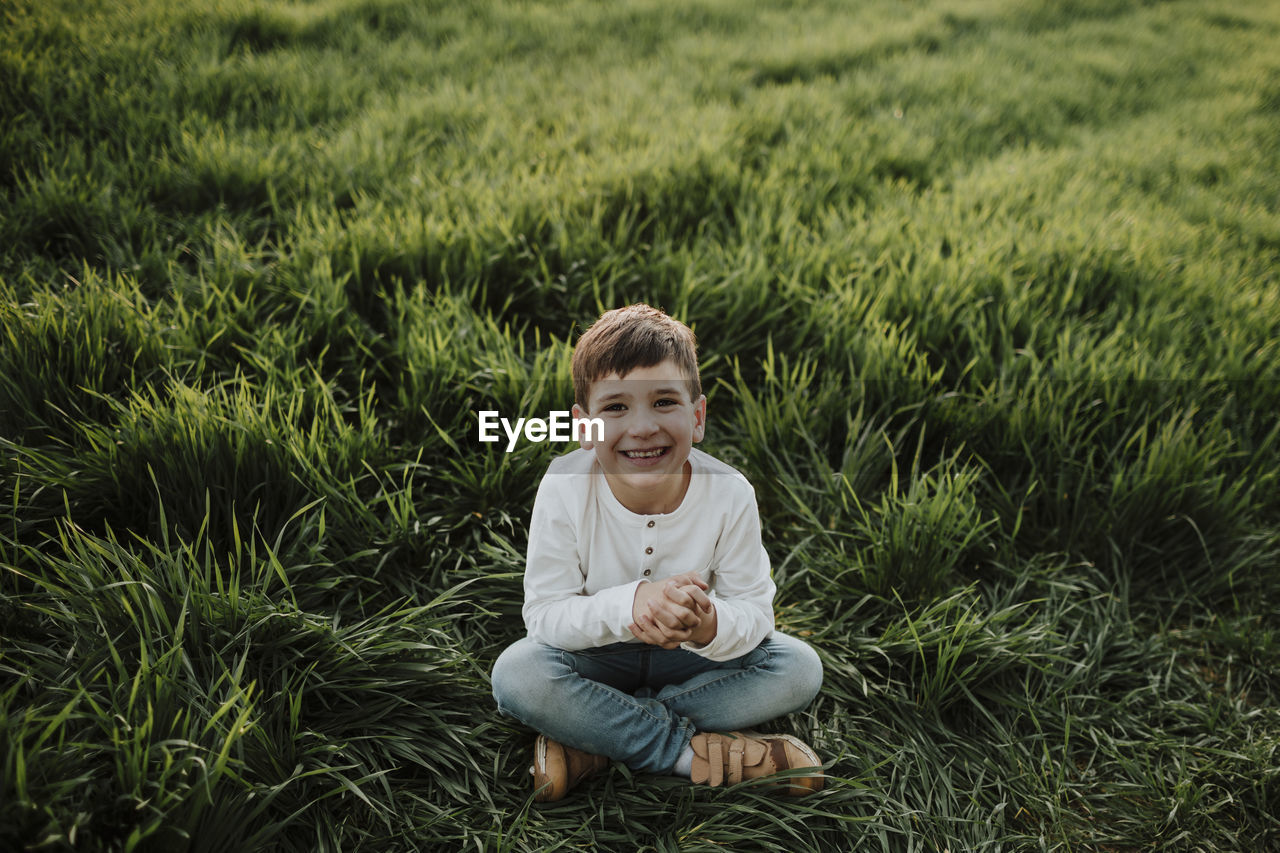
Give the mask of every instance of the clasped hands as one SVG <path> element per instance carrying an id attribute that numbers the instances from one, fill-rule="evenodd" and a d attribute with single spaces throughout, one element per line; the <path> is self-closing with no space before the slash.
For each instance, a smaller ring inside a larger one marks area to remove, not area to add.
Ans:
<path id="1" fill-rule="evenodd" d="M 643 642 L 667 649 L 675 649 L 685 642 L 691 642 L 696 645 L 705 645 L 715 638 L 717 625 L 716 610 L 706 593 L 708 586 L 696 573 L 690 572 L 657 581 L 641 583 L 637 586 L 633 604 L 633 620 L 628 629 Z"/>

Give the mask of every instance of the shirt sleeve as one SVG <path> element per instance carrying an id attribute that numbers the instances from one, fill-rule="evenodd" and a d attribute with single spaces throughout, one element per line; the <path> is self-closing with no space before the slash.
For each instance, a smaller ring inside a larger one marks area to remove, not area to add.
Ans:
<path id="1" fill-rule="evenodd" d="M 592 595 L 586 594 L 586 578 L 577 549 L 576 515 L 571 512 L 552 477 L 544 477 L 536 496 L 531 520 L 524 581 L 525 598 L 522 613 L 530 639 L 568 651 L 574 651 L 635 639 L 629 629 L 635 592 L 639 580 L 603 589 Z"/>
<path id="2" fill-rule="evenodd" d="M 763 546 L 758 512 L 753 493 L 721 533 L 711 574 L 709 596 L 716 606 L 717 634 L 705 647 L 685 642 L 681 647 L 712 660 L 729 660 L 747 654 L 772 633 L 774 624 L 773 599 L 777 589 L 771 577 L 769 558 Z"/>

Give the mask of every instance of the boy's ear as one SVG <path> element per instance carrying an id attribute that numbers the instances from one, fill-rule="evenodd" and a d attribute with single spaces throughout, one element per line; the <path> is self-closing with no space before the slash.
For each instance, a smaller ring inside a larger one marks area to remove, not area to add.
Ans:
<path id="1" fill-rule="evenodd" d="M 579 444 L 584 449 L 593 449 L 595 442 L 590 439 L 591 431 L 588 429 L 582 431 L 579 435 Z M 571 412 L 573 420 L 585 419 L 589 417 L 588 413 L 576 403 L 572 406 Z"/>
<path id="2" fill-rule="evenodd" d="M 692 436 L 692 442 L 700 442 L 703 438 L 705 431 L 707 402 L 705 395 L 700 395 L 694 403 L 694 411 L 695 421 Z"/>

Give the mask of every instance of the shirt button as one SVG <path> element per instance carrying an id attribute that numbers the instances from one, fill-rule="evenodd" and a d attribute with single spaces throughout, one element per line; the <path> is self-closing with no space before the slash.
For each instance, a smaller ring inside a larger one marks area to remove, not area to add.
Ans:
<path id="1" fill-rule="evenodd" d="M 652 528 L 654 527 L 656 522 L 653 520 L 649 520 L 647 524 L 647 527 Z"/>
<path id="2" fill-rule="evenodd" d="M 643 571 L 643 575 L 648 576 L 651 574 L 651 570 L 647 569 Z"/>
<path id="3" fill-rule="evenodd" d="M 653 549 L 652 547 L 648 547 L 644 550 L 647 555 L 653 553 Z"/>

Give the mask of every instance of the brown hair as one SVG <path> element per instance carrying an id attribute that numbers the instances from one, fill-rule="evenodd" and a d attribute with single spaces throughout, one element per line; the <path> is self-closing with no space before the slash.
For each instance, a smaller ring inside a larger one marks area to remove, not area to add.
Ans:
<path id="1" fill-rule="evenodd" d="M 572 358 L 572 372 L 575 401 L 583 410 L 587 410 L 591 385 L 599 379 L 614 373 L 623 378 L 635 368 L 651 367 L 671 358 L 686 376 L 691 400 L 695 400 L 702 394 L 697 362 L 696 339 L 690 328 L 661 311 L 641 303 L 606 311 L 578 340 Z"/>

